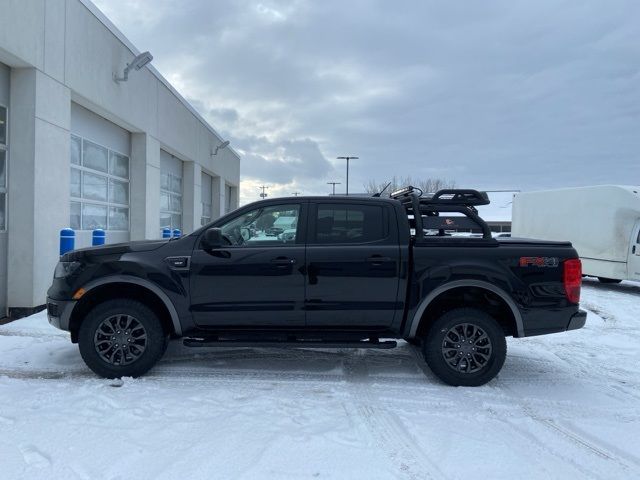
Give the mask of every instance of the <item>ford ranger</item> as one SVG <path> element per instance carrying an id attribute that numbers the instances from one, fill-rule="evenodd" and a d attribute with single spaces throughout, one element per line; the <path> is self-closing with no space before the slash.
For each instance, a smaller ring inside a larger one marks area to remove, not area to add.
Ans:
<path id="1" fill-rule="evenodd" d="M 108 245 L 69 252 L 60 258 L 47 299 L 49 323 L 70 333 L 87 365 L 100 377 L 142 376 L 162 357 L 170 340 L 180 338 L 187 347 L 258 346 L 332 348 L 394 348 L 400 339 L 419 346 L 430 369 L 448 385 L 482 386 L 498 374 L 506 358 L 506 338 L 555 333 L 583 327 L 587 314 L 579 308 L 582 266 L 575 250 L 568 242 L 493 237 L 487 224 L 478 215 L 476 206 L 489 204 L 487 194 L 473 190 L 443 190 L 429 196 L 410 186 L 391 194 L 389 198 L 348 196 L 275 198 L 247 205 L 181 238 Z"/>

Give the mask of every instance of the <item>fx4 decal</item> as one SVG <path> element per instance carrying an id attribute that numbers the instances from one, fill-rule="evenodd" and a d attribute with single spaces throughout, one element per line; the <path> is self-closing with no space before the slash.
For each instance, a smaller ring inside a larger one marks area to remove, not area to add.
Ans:
<path id="1" fill-rule="evenodd" d="M 520 257 L 519 262 L 519 267 L 558 267 L 559 261 L 557 257 Z"/>

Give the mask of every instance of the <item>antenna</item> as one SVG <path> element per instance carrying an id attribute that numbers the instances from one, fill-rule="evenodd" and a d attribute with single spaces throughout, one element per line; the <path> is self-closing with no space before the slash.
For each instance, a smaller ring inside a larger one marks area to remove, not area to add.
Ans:
<path id="1" fill-rule="evenodd" d="M 371 196 L 375 197 L 381 197 L 381 194 L 390 186 L 392 182 L 390 182 L 385 185 L 385 186 L 381 191 Z"/>

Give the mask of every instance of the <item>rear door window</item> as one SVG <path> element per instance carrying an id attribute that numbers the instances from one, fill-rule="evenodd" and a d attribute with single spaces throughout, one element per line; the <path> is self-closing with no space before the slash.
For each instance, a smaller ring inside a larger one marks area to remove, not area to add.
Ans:
<path id="1" fill-rule="evenodd" d="M 349 244 L 370 243 L 384 239 L 388 236 L 387 222 L 385 218 L 383 207 L 376 205 L 351 205 L 329 204 L 318 204 L 315 222 L 315 244 Z"/>

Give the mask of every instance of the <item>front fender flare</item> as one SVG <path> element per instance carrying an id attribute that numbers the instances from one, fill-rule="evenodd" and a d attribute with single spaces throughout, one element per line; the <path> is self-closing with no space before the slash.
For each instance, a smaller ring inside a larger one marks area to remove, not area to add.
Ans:
<path id="1" fill-rule="evenodd" d="M 165 293 L 155 284 L 147 280 L 133 276 L 127 275 L 113 275 L 97 279 L 90 282 L 84 286 L 85 294 L 97 287 L 111 283 L 128 283 L 137 285 L 146 288 L 159 297 L 167 309 L 170 315 L 174 331 L 178 336 L 182 336 L 182 328 L 177 311 L 173 303 Z"/>
<path id="2" fill-rule="evenodd" d="M 415 338 L 418 327 L 424 313 L 430 303 L 443 293 L 454 288 L 467 287 L 476 287 L 486 289 L 497 295 L 504 300 L 511 310 L 514 316 L 516 324 L 517 337 L 525 337 L 522 316 L 517 306 L 509 294 L 502 289 L 488 282 L 474 279 L 467 279 L 465 280 L 457 280 L 443 284 L 431 291 L 420 304 L 413 316 L 411 320 L 408 337 L 408 339 Z"/>

